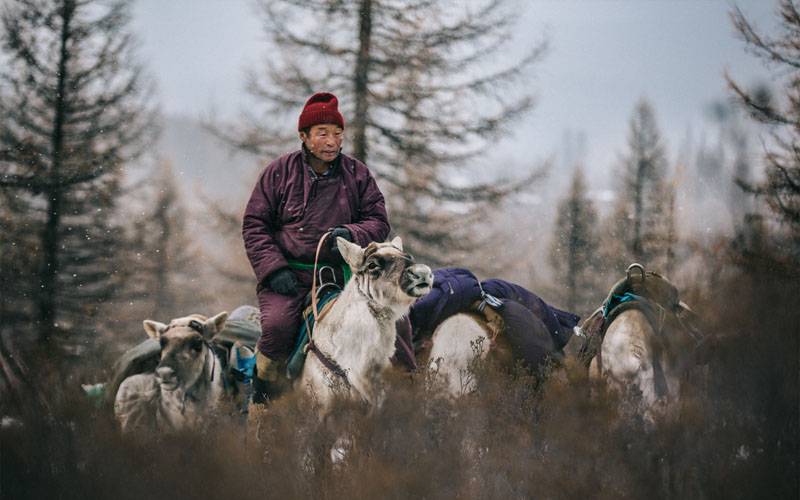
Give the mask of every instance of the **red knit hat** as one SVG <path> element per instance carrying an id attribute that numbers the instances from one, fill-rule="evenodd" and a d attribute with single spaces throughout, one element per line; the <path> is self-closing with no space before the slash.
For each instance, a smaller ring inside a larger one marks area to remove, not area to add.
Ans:
<path id="1" fill-rule="evenodd" d="M 336 124 L 344 129 L 344 121 L 342 116 L 338 110 L 338 100 L 333 94 L 325 92 L 321 92 L 313 95 L 307 101 L 299 118 L 298 131 L 302 130 L 317 124 L 330 123 Z"/>

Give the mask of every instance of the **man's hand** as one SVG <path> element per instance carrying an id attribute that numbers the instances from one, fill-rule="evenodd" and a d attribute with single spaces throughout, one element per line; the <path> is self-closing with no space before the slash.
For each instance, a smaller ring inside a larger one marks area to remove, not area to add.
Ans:
<path id="1" fill-rule="evenodd" d="M 297 287 L 297 281 L 293 272 L 288 268 L 283 268 L 271 274 L 268 278 L 270 288 L 275 292 L 283 295 L 294 296 L 298 294 Z"/>
<path id="2" fill-rule="evenodd" d="M 331 250 L 333 254 L 339 254 L 336 237 L 341 237 L 349 242 L 353 242 L 352 236 L 348 229 L 341 227 L 337 227 L 335 228 L 330 228 L 329 231 L 331 231 L 331 237 L 330 235 L 332 241 Z"/>

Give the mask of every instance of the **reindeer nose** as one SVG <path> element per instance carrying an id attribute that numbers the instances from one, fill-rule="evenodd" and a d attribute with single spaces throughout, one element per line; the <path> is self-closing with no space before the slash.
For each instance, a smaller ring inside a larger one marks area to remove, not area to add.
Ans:
<path id="1" fill-rule="evenodd" d="M 174 372 L 173 368 L 162 366 L 156 368 L 156 378 L 162 381 L 166 381 L 172 379 Z"/>
<path id="2" fill-rule="evenodd" d="M 408 276 L 413 282 L 417 283 L 417 286 L 422 285 L 431 285 L 433 282 L 433 273 L 431 272 L 431 268 L 423 264 L 415 264 L 408 268 Z"/>
<path id="3" fill-rule="evenodd" d="M 425 282 L 432 282 L 433 278 L 432 272 L 430 268 L 423 264 L 418 264 L 409 269 L 409 273 L 412 277 L 418 281 Z"/>

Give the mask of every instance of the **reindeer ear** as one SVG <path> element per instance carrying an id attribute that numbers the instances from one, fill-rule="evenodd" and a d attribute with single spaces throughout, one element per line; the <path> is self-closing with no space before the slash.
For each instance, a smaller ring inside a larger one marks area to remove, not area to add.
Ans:
<path id="1" fill-rule="evenodd" d="M 355 270 L 362 264 L 364 251 L 359 245 L 350 242 L 340 237 L 337 237 L 337 247 L 346 263 L 354 270 Z"/>
<path id="2" fill-rule="evenodd" d="M 150 320 L 144 320 L 143 323 L 144 329 L 148 336 L 154 339 L 158 340 L 163 332 L 167 329 L 167 325 L 162 323 Z"/>
<path id="3" fill-rule="evenodd" d="M 391 241 L 391 245 L 397 249 L 401 251 L 403 251 L 402 241 L 400 237 L 398 236 Z"/>
<path id="4" fill-rule="evenodd" d="M 203 335 L 207 340 L 212 338 L 213 336 L 222 331 L 226 323 L 228 316 L 228 312 L 222 312 L 208 319 L 204 322 Z"/>

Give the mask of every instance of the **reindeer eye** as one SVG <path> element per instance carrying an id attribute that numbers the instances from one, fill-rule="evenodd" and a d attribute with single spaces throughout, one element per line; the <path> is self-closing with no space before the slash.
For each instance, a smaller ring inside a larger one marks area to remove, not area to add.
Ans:
<path id="1" fill-rule="evenodd" d="M 370 271 L 375 271 L 379 270 L 381 266 L 375 262 L 370 262 L 367 267 L 367 270 Z"/>
<path id="2" fill-rule="evenodd" d="M 194 350 L 199 353 L 202 349 L 203 343 L 201 339 L 194 339 L 192 345 L 193 350 Z"/>
<path id="3" fill-rule="evenodd" d="M 166 346 L 168 342 L 166 338 L 164 337 L 160 337 L 159 340 L 160 345 L 162 349 Z"/>

